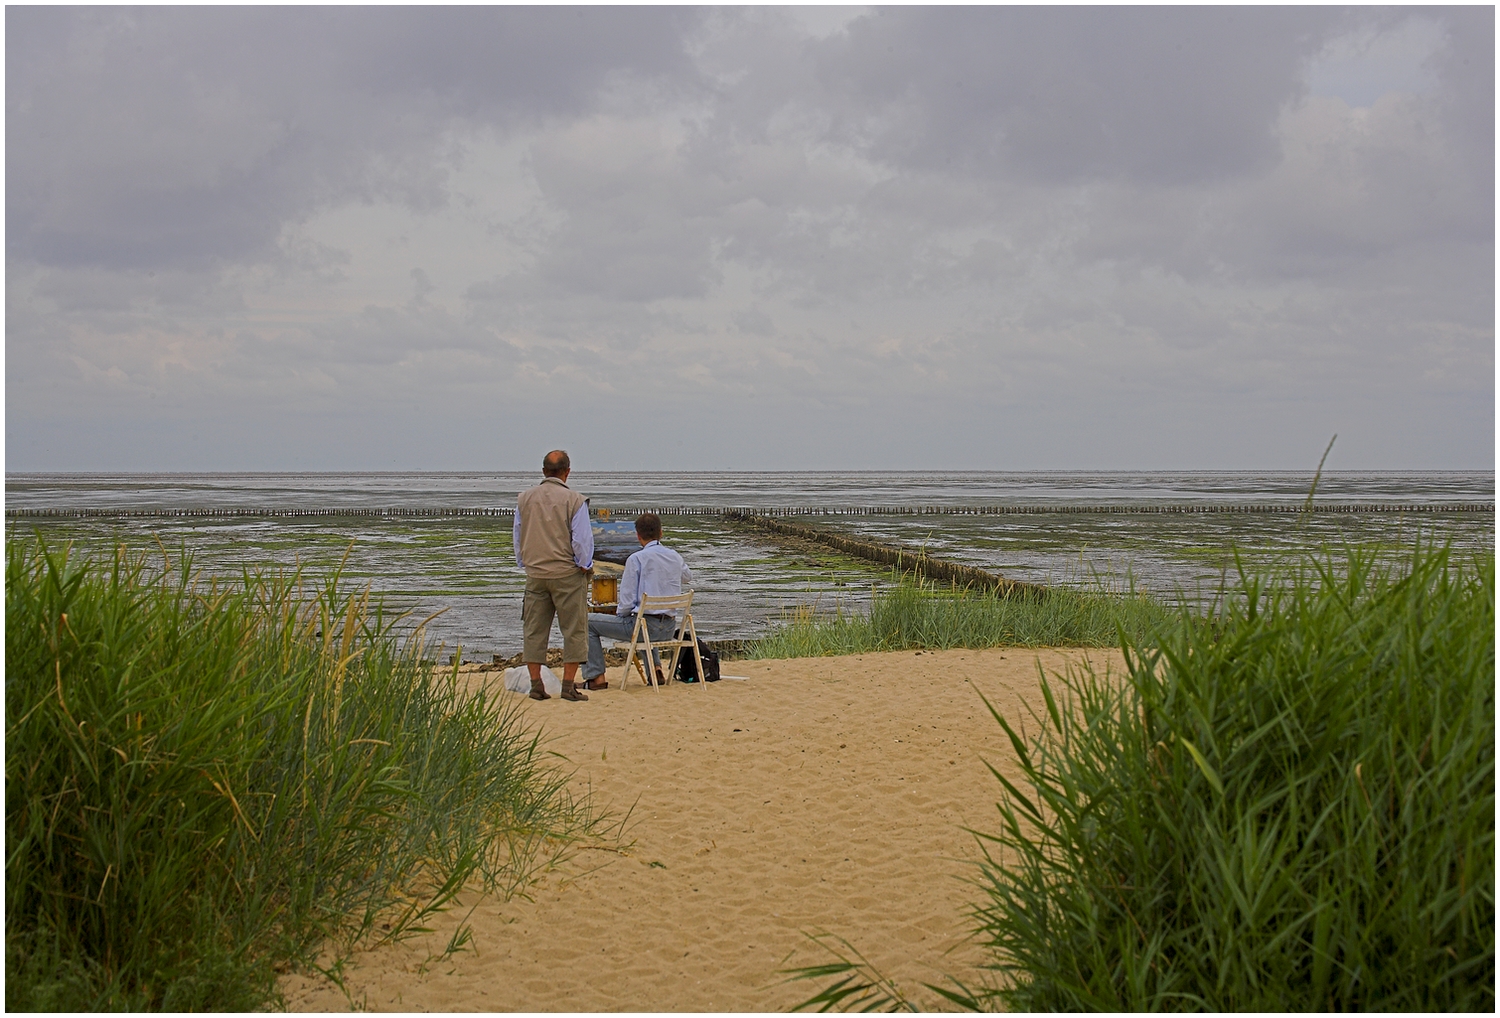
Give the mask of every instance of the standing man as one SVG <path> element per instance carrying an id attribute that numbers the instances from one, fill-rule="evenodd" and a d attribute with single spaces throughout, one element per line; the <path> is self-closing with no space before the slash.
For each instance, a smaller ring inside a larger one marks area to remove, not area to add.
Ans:
<path id="1" fill-rule="evenodd" d="M 662 531 L 660 517 L 652 512 L 638 516 L 634 526 L 642 549 L 627 558 L 620 586 L 615 617 L 595 613 L 587 617 L 588 656 L 584 671 L 586 689 L 597 690 L 607 688 L 601 636 L 621 641 L 631 639 L 641 595 L 666 596 L 681 594 L 684 585 L 692 583 L 692 575 L 677 552 L 661 544 Z M 646 616 L 646 627 L 652 641 L 669 640 L 675 635 L 675 615 L 652 613 Z"/>
<path id="2" fill-rule="evenodd" d="M 585 497 L 566 486 L 571 464 L 566 451 L 553 450 L 543 458 L 543 482 L 519 495 L 512 535 L 517 562 L 527 573 L 523 604 L 523 657 L 530 675 L 531 699 L 548 700 L 539 671 L 546 658 L 554 613 L 563 634 L 563 674 L 561 698 L 572 701 L 585 701 L 589 698 L 574 686 L 579 665 L 586 657 L 587 592 L 588 574 L 593 564 L 593 537 Z"/>

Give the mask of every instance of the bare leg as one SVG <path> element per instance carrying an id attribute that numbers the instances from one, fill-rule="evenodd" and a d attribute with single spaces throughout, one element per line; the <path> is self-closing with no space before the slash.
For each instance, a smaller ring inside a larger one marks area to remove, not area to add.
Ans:
<path id="1" fill-rule="evenodd" d="M 564 676 L 562 680 L 562 690 L 561 695 L 563 699 L 573 701 L 585 701 L 589 698 L 585 694 L 578 690 L 575 683 L 580 664 L 579 662 L 564 662 Z"/>
<path id="2" fill-rule="evenodd" d="M 525 662 L 529 673 L 531 689 L 529 695 L 533 700 L 544 700 L 551 697 L 546 692 L 541 676 L 541 662 Z"/>

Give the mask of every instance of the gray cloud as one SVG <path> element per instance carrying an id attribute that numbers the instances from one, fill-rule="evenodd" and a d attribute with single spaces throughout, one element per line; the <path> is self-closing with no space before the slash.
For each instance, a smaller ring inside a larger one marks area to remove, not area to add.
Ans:
<path id="1" fill-rule="evenodd" d="M 1493 460 L 1493 10 L 885 8 L 812 21 L 782 9 L 13 8 L 7 10 L 7 419 L 12 468 L 265 466 L 494 466 L 531 462 L 534 443 L 635 467 L 600 421 L 656 399 L 693 425 L 669 466 L 805 466 L 808 436 L 823 435 L 824 466 L 927 466 L 930 446 L 963 451 L 973 466 L 1299 466 L 1337 429 L 1346 465 L 1481 465 Z"/>
<path id="2" fill-rule="evenodd" d="M 457 120 L 506 125 L 585 113 L 609 84 L 632 75 L 690 88 L 694 76 L 680 44 L 680 27 L 692 18 L 669 9 L 451 8 L 440 12 L 408 8 L 14 8 L 7 10 L 7 253 L 55 264 L 178 266 L 265 255 L 284 223 L 331 202 L 388 198 L 422 209 L 444 202 L 446 177 L 438 142 Z"/>
<path id="3" fill-rule="evenodd" d="M 1339 16 L 1315 9 L 1166 8 L 892 8 L 854 23 L 845 37 L 823 44 L 821 77 L 847 99 L 840 132 L 852 140 L 865 140 L 875 155 L 903 166 L 964 169 L 987 175 L 1018 175 L 1051 183 L 1106 179 L 1178 183 L 1217 179 L 1259 169 L 1276 157 L 1275 118 L 1303 89 L 1297 72 Z"/>

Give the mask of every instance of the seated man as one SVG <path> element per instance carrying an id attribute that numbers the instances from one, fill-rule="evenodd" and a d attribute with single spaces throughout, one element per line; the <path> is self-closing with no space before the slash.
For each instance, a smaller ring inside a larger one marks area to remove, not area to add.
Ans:
<path id="1" fill-rule="evenodd" d="M 646 513 L 636 518 L 635 527 L 641 550 L 630 555 L 626 561 L 619 589 L 616 615 L 590 614 L 587 620 L 587 659 L 583 668 L 586 690 L 608 689 L 601 636 L 620 641 L 628 641 L 633 633 L 641 595 L 668 596 L 681 594 L 684 585 L 692 583 L 692 575 L 679 554 L 661 544 L 661 522 L 658 514 Z M 646 627 L 652 641 L 669 640 L 675 635 L 675 617 L 671 614 L 650 613 L 646 618 Z M 665 681 L 657 667 L 658 682 Z"/>

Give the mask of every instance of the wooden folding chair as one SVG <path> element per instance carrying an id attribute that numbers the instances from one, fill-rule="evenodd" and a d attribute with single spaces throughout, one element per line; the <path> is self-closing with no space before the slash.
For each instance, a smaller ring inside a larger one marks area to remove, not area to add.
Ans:
<path id="1" fill-rule="evenodd" d="M 679 595 L 661 596 L 642 595 L 630 641 L 621 687 L 623 689 L 630 673 L 632 663 L 642 671 L 642 682 L 650 684 L 653 689 L 659 689 L 654 668 L 641 669 L 637 655 L 637 648 L 643 648 L 647 661 L 654 664 L 654 651 L 671 648 L 670 662 L 665 663 L 663 674 L 666 681 L 674 679 L 679 657 L 684 648 L 690 648 L 697 663 L 700 678 L 705 675 L 695 629 L 690 610 L 693 592 L 689 590 Z M 659 614 L 669 609 L 675 617 L 680 610 L 681 616 L 675 627 L 675 635 L 671 640 L 652 642 L 646 620 L 648 612 Z"/>

